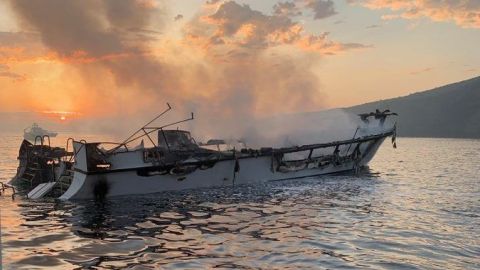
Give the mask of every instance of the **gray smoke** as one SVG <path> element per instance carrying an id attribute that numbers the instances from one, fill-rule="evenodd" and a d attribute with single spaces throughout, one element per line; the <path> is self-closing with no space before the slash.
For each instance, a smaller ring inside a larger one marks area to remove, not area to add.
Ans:
<path id="1" fill-rule="evenodd" d="M 209 5 L 219 5 L 215 11 L 202 11 L 184 26 L 183 35 L 180 40 L 173 40 L 163 36 L 167 22 L 173 17 L 162 1 L 134 0 L 90 0 L 76 1 L 54 0 L 10 0 L 10 4 L 24 30 L 38 33 L 43 45 L 58 55 L 61 60 L 77 69 L 87 87 L 80 98 L 87 99 L 91 110 L 98 110 L 96 121 L 104 124 L 92 124 L 91 128 L 106 127 L 108 131 L 117 130 L 122 134 L 133 129 L 162 109 L 166 101 L 178 106 L 178 111 L 168 120 L 179 119 L 190 111 L 195 111 L 198 120 L 188 126 L 202 138 L 215 137 L 244 137 L 254 134 L 280 133 L 301 131 L 310 125 L 318 127 L 318 122 L 312 121 L 289 127 L 290 122 L 280 122 L 275 126 L 262 120 L 274 115 L 302 111 L 317 111 L 323 107 L 323 95 L 318 91 L 321 87 L 318 75 L 311 71 L 320 58 L 316 53 L 292 52 L 284 46 L 294 46 L 304 38 L 300 24 L 283 15 L 268 15 L 232 1 L 222 2 L 210 0 Z M 312 8 L 327 7 L 323 17 L 333 15 L 333 5 L 328 1 L 311 1 Z M 333 45 L 325 42 L 324 37 L 311 36 L 308 40 L 322 42 L 313 45 L 317 48 Z"/>

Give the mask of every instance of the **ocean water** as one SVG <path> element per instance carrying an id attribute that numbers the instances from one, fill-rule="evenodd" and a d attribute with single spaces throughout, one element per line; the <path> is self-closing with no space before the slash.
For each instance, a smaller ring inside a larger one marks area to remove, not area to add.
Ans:
<path id="1" fill-rule="evenodd" d="M 7 194 L 0 196 L 1 218 L 1 244 L 3 269 L 480 269 L 480 140 L 398 138 L 398 149 L 394 150 L 386 141 L 366 171 L 357 176 L 330 176 L 231 188 L 199 190 L 110 199 L 102 203 L 88 201 L 63 203 L 50 200 L 33 202 L 18 197 L 14 200 Z M 0 138 L 0 181 L 7 181 L 14 175 L 17 165 L 16 156 L 22 137 L 5 135 Z"/>

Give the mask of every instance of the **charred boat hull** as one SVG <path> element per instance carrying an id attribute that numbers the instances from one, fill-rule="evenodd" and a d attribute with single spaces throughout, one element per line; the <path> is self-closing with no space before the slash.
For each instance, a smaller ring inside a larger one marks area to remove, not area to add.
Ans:
<path id="1" fill-rule="evenodd" d="M 358 168 L 367 165 L 390 132 L 366 141 L 360 141 L 358 150 L 361 154 L 356 158 L 352 157 L 356 145 L 348 144 L 342 144 L 345 148 L 350 147 L 352 154 L 345 156 L 339 156 L 338 161 L 331 156 L 292 161 L 279 161 L 275 154 L 251 155 L 232 157 L 217 161 L 204 168 L 202 162 L 196 162 L 185 163 L 176 169 L 151 164 L 141 166 L 138 159 L 139 153 L 133 152 L 117 153 L 117 163 L 112 162 L 112 167 L 107 170 L 90 171 L 86 168 L 81 167 L 82 162 L 78 161 L 71 187 L 59 198 L 63 200 L 85 199 L 136 194 L 145 194 L 170 191 L 214 187 L 232 187 L 236 185 L 268 182 L 354 171 Z M 87 156 L 87 153 L 81 153 L 88 148 L 77 142 L 74 147 L 81 149 L 77 156 Z M 115 168 L 114 164 L 126 164 L 127 166 L 119 166 Z M 129 163 L 119 161 L 131 159 Z"/>

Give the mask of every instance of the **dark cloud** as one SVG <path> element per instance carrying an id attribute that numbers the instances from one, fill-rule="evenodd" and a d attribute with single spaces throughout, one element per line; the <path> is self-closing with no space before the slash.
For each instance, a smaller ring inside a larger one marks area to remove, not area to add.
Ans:
<path id="1" fill-rule="evenodd" d="M 292 17 L 302 15 L 302 12 L 295 2 L 280 2 L 274 5 L 274 15 L 279 16 L 283 16 Z"/>
<path id="2" fill-rule="evenodd" d="M 8 46 L 13 47 L 20 46 L 25 47 L 32 43 L 36 43 L 39 39 L 39 35 L 38 35 L 34 33 L 20 32 L 0 32 L 0 46 Z"/>
<path id="3" fill-rule="evenodd" d="M 54 0 L 11 0 L 10 4 L 21 23 L 33 31 L 39 33 L 44 44 L 63 56 L 70 56 L 80 50 L 90 56 L 99 56 L 123 52 L 128 48 L 125 44 L 128 40 L 125 33 L 128 33 L 128 29 L 141 29 L 149 23 L 150 16 L 154 12 L 151 8 L 141 4 L 143 2 L 132 0 L 124 0 L 120 1 L 112 0 L 99 1 L 93 0 L 74 1 Z"/>
<path id="4" fill-rule="evenodd" d="M 183 19 L 185 17 L 181 14 L 177 14 L 174 18 L 174 21 L 178 21 Z"/>
<path id="5" fill-rule="evenodd" d="M 70 57 L 82 52 L 86 53 L 86 57 L 101 57 L 118 54 L 127 54 L 133 57 L 112 60 L 108 59 L 100 63 L 112 72 L 120 82 L 135 81 L 129 77 L 136 77 L 135 71 L 155 70 L 160 75 L 164 74 L 160 70 L 164 69 L 160 63 L 150 59 L 141 52 L 148 50 L 146 42 L 150 41 L 151 35 L 160 34 L 155 30 L 148 30 L 151 25 L 151 18 L 155 12 L 155 7 L 151 5 L 149 1 L 127 0 L 118 1 L 114 0 L 97 1 L 93 0 L 75 1 L 53 0 L 12 0 L 11 5 L 15 13 L 28 28 L 38 32 L 43 43 L 49 48 L 63 57 Z M 130 70 L 130 76 L 123 71 Z M 136 38 L 132 38 L 131 33 L 135 33 Z M 162 25 L 154 26 L 161 29 Z"/>
<path id="6" fill-rule="evenodd" d="M 293 17 L 302 15 L 303 14 L 302 10 L 309 10 L 313 12 L 313 18 L 316 20 L 327 18 L 336 14 L 334 3 L 332 0 L 298 0 L 294 1 L 279 2 L 275 4 L 273 14 L 277 16 Z"/>
<path id="7" fill-rule="evenodd" d="M 338 13 L 335 10 L 334 2 L 331 0 L 305 0 L 306 2 L 306 7 L 312 10 L 314 14 L 314 19 L 318 19 L 317 20 L 326 18 L 334 15 Z"/>
<path id="8" fill-rule="evenodd" d="M 152 6 L 147 5 L 143 4 L 139 1 L 127 0 L 103 0 L 103 5 L 106 11 L 106 17 L 110 24 L 110 28 L 120 31 L 131 28 L 140 29 L 145 26 L 149 24 L 152 17 L 157 10 Z M 149 2 L 142 2 L 147 3 Z"/>
<path id="9" fill-rule="evenodd" d="M 101 9 L 97 1 L 74 1 L 52 0 L 47 1 L 35 0 L 17 0 L 11 1 L 11 5 L 21 21 L 36 31 L 40 32 L 43 43 L 57 52 L 62 55 L 70 55 L 77 51 L 81 50 L 93 56 L 97 56 L 107 54 L 120 52 L 122 49 L 121 41 L 114 33 L 110 32 L 103 27 L 100 18 L 95 11 Z"/>

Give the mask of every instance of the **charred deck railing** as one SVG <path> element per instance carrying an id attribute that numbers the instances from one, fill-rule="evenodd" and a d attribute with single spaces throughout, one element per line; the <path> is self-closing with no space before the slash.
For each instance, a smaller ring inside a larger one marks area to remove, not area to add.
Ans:
<path id="1" fill-rule="evenodd" d="M 33 144 L 27 140 L 23 141 L 20 149 L 18 158 L 20 163 L 12 183 L 19 188 L 22 194 L 26 190 L 30 190 L 39 184 L 49 182 L 55 182 L 59 180 L 57 176 L 57 169 L 65 163 L 66 164 L 69 156 L 70 158 L 74 154 L 63 148 L 51 146 L 48 134 L 43 136 L 37 136 Z"/>
<path id="2" fill-rule="evenodd" d="M 390 131 L 378 134 L 365 136 L 363 137 L 346 140 L 342 141 L 338 141 L 326 143 L 314 144 L 300 146 L 296 146 L 287 148 L 282 148 L 272 149 L 277 153 L 291 153 L 326 148 L 344 145 L 350 145 L 358 143 L 361 143 L 373 140 L 390 136 L 394 135 L 396 132 L 396 127 L 393 127 Z"/>
<path id="3" fill-rule="evenodd" d="M 396 131 L 396 126 L 389 131 L 382 133 L 361 137 L 359 138 L 333 142 L 327 143 L 306 145 L 293 147 L 284 148 L 280 148 L 254 149 L 245 149 L 246 151 L 245 155 L 235 154 L 239 152 L 232 152 L 231 155 L 227 155 L 217 156 L 216 158 L 203 160 L 183 162 L 179 163 L 182 165 L 188 166 L 193 165 L 201 165 L 207 163 L 217 162 L 227 160 L 250 158 L 253 156 L 266 156 L 281 155 L 291 153 L 307 151 L 311 151 L 324 148 L 337 147 L 343 145 L 355 144 L 359 144 L 376 140 L 384 138 L 395 135 Z M 172 166 L 180 164 L 176 161 L 169 164 L 167 163 L 162 166 Z M 312 158 L 311 153 L 308 158 Z M 194 153 L 192 150 L 192 154 Z"/>
<path id="4" fill-rule="evenodd" d="M 171 105 L 167 102 L 167 108 L 162 112 L 136 131 L 121 143 L 115 143 L 119 146 L 107 151 L 107 153 L 112 153 L 116 151 L 122 147 L 125 147 L 127 151 L 129 151 L 127 145 L 128 144 L 144 137 L 147 137 L 150 142 L 155 148 L 159 147 L 149 135 L 160 130 L 161 131 L 166 128 L 175 125 L 194 120 L 194 116 L 193 111 L 189 118 L 174 122 L 157 127 L 149 126 L 154 122 L 160 118 L 172 109 Z M 167 145 L 168 150 L 171 150 L 166 139 Z M 164 137 L 165 135 L 162 133 Z"/>

